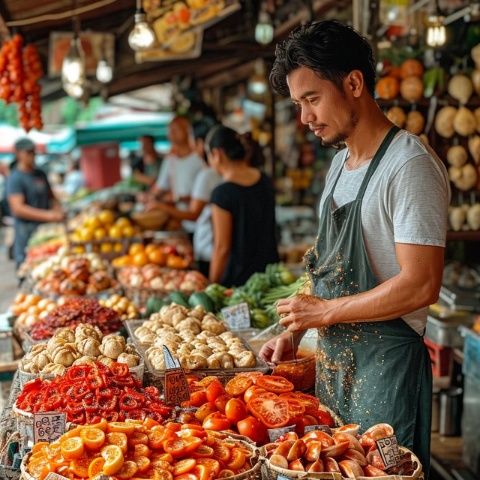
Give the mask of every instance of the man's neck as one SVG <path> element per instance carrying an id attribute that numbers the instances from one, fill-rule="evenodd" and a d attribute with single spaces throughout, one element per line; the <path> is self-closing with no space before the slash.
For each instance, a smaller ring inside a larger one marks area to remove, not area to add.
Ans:
<path id="1" fill-rule="evenodd" d="M 34 167 L 32 166 L 25 165 L 20 163 L 17 164 L 17 169 L 25 173 L 30 173 L 34 171 Z"/>
<path id="2" fill-rule="evenodd" d="M 376 105 L 376 109 L 371 109 L 367 112 L 360 112 L 359 116 L 359 120 L 352 133 L 345 142 L 349 150 L 350 157 L 357 160 L 372 158 L 376 152 L 385 136 L 392 126 L 392 124 L 380 110 Z"/>
<path id="3" fill-rule="evenodd" d="M 179 158 L 185 157 L 191 154 L 192 152 L 192 150 L 190 146 L 186 145 L 176 145 L 173 150 L 174 150 L 176 156 L 181 157 Z"/>

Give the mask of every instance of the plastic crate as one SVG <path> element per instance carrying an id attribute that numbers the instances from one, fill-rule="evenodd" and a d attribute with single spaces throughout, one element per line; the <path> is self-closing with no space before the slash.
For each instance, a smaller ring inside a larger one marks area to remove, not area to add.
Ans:
<path id="1" fill-rule="evenodd" d="M 439 345 L 424 337 L 424 342 L 428 350 L 431 359 L 432 367 L 432 372 L 434 377 L 442 377 L 449 376 L 453 362 L 453 350 L 451 347 L 447 347 Z"/>

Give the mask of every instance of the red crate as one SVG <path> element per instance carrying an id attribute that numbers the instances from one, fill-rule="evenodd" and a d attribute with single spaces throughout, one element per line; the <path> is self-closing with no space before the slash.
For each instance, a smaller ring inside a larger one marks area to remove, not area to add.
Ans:
<path id="1" fill-rule="evenodd" d="M 434 377 L 442 377 L 450 375 L 452 364 L 453 354 L 453 350 L 451 347 L 447 347 L 439 345 L 424 337 L 424 342 L 428 350 L 431 359 L 432 365 L 432 372 Z"/>

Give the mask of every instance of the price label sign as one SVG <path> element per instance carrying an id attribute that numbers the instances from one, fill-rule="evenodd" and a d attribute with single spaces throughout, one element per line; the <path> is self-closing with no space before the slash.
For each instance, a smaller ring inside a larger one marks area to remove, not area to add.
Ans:
<path id="1" fill-rule="evenodd" d="M 221 311 L 224 319 L 227 324 L 231 330 L 238 330 L 250 328 L 251 325 L 250 320 L 250 311 L 247 303 L 240 303 L 240 304 L 230 307 L 223 308 Z"/>
<path id="2" fill-rule="evenodd" d="M 165 389 L 164 387 L 165 402 L 170 405 L 180 405 L 181 403 L 190 399 L 190 392 L 185 374 L 182 368 L 175 368 L 173 369 L 169 369 L 165 371 Z"/>
<path id="3" fill-rule="evenodd" d="M 47 412 L 43 413 L 34 413 L 34 443 L 41 442 L 52 442 L 56 440 L 65 433 L 66 427 L 66 416 L 64 413 L 52 412 Z"/>
<path id="4" fill-rule="evenodd" d="M 383 438 L 376 441 L 377 447 L 386 469 L 396 466 L 399 462 L 401 457 L 399 449 L 397 440 L 395 435 L 389 437 Z"/>
<path id="5" fill-rule="evenodd" d="M 272 429 L 268 429 L 268 433 L 270 441 L 274 442 L 281 437 L 286 434 L 286 433 L 295 431 L 295 425 L 291 425 L 293 426 L 289 426 L 281 428 Z"/>
<path id="6" fill-rule="evenodd" d="M 309 425 L 304 428 L 305 433 L 312 431 L 321 431 L 330 435 L 332 434 L 331 428 L 329 426 L 325 425 Z"/>
<path id="7" fill-rule="evenodd" d="M 52 472 L 50 472 L 45 479 L 46 480 L 68 480 L 67 478 L 59 474 Z"/>

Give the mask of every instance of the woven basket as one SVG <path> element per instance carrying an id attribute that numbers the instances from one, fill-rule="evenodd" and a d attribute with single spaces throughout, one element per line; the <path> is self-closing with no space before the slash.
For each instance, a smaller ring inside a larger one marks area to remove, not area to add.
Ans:
<path id="1" fill-rule="evenodd" d="M 140 212 L 132 214 L 132 220 L 144 230 L 161 230 L 168 221 L 169 217 L 167 213 L 157 210 L 149 212 Z"/>
<path id="2" fill-rule="evenodd" d="M 317 473 L 301 472 L 284 469 L 271 464 L 265 456 L 266 452 L 264 447 L 261 451 L 263 465 L 262 468 L 262 479 L 267 480 L 309 479 L 316 480 L 342 480 L 345 478 L 339 473 Z M 417 462 L 417 468 L 411 476 L 397 475 L 389 475 L 381 477 L 374 477 L 378 480 L 421 480 L 424 478 L 422 466 L 418 458 L 413 454 L 414 453 L 403 447 L 399 448 L 404 453 L 411 453 L 413 461 Z M 360 476 L 362 477 L 354 477 L 358 480 L 368 480 L 369 477 Z"/>

